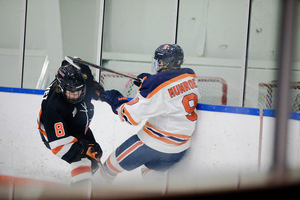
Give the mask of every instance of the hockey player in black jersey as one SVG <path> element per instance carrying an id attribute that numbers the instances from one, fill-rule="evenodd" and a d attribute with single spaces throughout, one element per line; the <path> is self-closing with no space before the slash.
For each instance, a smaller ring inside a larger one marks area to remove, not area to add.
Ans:
<path id="1" fill-rule="evenodd" d="M 100 92 L 104 90 L 99 83 L 95 81 L 88 66 L 80 65 L 80 69 L 73 66 L 66 61 L 63 61 L 61 67 L 59 68 L 55 79 L 45 91 L 39 115 L 38 127 L 43 141 L 48 148 L 58 157 L 71 164 L 71 175 L 72 185 L 78 185 L 86 187 L 91 184 L 92 175 L 98 168 L 98 163 L 102 155 L 102 151 L 100 145 L 96 142 L 89 125 L 94 114 L 94 107 L 91 101 L 92 97 L 98 101 Z"/>

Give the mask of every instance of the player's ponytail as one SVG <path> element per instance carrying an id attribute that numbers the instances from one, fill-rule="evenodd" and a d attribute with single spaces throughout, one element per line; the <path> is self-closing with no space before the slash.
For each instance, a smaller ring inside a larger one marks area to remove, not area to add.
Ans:
<path id="1" fill-rule="evenodd" d="M 58 83 L 56 81 L 53 85 L 53 87 L 56 93 L 61 94 L 62 92 L 62 91 Z"/>

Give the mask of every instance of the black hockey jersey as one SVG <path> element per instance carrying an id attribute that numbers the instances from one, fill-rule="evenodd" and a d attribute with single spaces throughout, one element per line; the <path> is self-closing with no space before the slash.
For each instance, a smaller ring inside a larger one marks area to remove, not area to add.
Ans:
<path id="1" fill-rule="evenodd" d="M 38 127 L 45 144 L 55 155 L 69 163 L 75 162 L 80 160 L 80 154 L 82 150 L 82 145 L 79 143 L 83 140 L 91 141 L 95 142 L 93 134 L 89 127 L 91 121 L 94 114 L 94 107 L 91 101 L 92 96 L 95 91 L 93 85 L 94 80 L 89 77 L 86 81 L 87 85 L 87 92 L 84 100 L 77 104 L 71 104 L 64 99 L 63 95 L 55 90 L 56 80 L 54 80 L 46 90 L 44 94 L 38 121 Z"/>

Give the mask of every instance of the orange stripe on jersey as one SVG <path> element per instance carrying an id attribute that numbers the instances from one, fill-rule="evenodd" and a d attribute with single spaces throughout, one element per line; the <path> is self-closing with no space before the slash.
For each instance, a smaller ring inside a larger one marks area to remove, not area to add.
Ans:
<path id="1" fill-rule="evenodd" d="M 106 162 L 107 166 L 113 171 L 117 173 L 121 173 L 122 171 L 119 170 L 112 165 L 110 161 L 110 155 Z"/>
<path id="2" fill-rule="evenodd" d="M 181 79 L 189 77 L 196 78 L 197 78 L 196 74 L 184 74 L 180 75 L 163 83 L 156 88 L 151 92 L 150 92 L 146 98 L 148 99 L 152 97 L 154 95 L 160 90 L 168 85 L 173 83 Z"/>
<path id="3" fill-rule="evenodd" d="M 146 76 L 145 76 L 142 81 L 143 84 L 144 80 L 148 77 Z M 138 92 L 142 86 L 142 85 L 141 83 L 138 89 Z"/>
<path id="4" fill-rule="evenodd" d="M 42 109 L 40 109 L 39 116 L 38 128 L 41 133 L 45 136 L 47 137 L 46 131 L 42 129 L 41 128 L 41 121 Z"/>
<path id="5" fill-rule="evenodd" d="M 51 150 L 54 155 L 55 153 L 55 155 L 62 149 L 64 145 L 60 145 L 62 146 L 59 146 Z"/>
<path id="6" fill-rule="evenodd" d="M 186 142 L 190 140 L 187 140 L 183 142 L 177 143 L 179 142 L 175 142 L 169 139 L 164 137 L 160 137 L 155 135 L 149 130 L 144 126 L 143 125 L 143 130 L 150 136 L 163 142 L 165 142 L 165 143 L 179 146 L 186 143 Z"/>
<path id="7" fill-rule="evenodd" d="M 184 139 L 189 139 L 190 137 L 191 136 L 180 134 L 174 134 L 167 132 L 159 130 L 154 127 L 147 122 L 146 121 L 145 125 L 153 129 L 158 132 L 163 133 L 164 135 L 176 137 Z"/>
<path id="8" fill-rule="evenodd" d="M 119 162 L 121 160 L 126 156 L 129 154 L 135 149 L 144 144 L 142 143 L 144 142 L 140 141 L 138 142 L 137 142 L 129 148 L 124 152 L 117 157 L 117 161 Z"/>
<path id="9" fill-rule="evenodd" d="M 124 118 L 124 113 L 131 124 L 137 126 L 138 124 L 132 117 L 125 107 L 125 104 L 123 104 L 121 108 L 121 117 Z"/>
<path id="10" fill-rule="evenodd" d="M 126 121 L 124 119 L 124 113 L 122 111 L 125 105 L 126 104 L 122 104 L 121 107 L 121 111 L 120 109 L 121 113 L 122 121 Z"/>
<path id="11" fill-rule="evenodd" d="M 137 97 L 133 99 L 129 102 L 125 104 L 129 105 L 132 105 L 138 102 L 139 100 L 139 98 Z M 123 105 L 124 105 L 124 104 L 123 103 Z"/>
<path id="12" fill-rule="evenodd" d="M 73 141 L 69 143 L 73 143 L 78 142 L 77 138 L 75 138 L 72 140 Z"/>
<path id="13" fill-rule="evenodd" d="M 56 154 L 65 146 L 63 145 L 61 145 L 57 147 L 52 149 L 51 152 L 52 150 L 53 154 L 57 155 Z M 74 143 L 78 141 L 77 138 L 75 138 L 69 143 L 68 144 Z"/>
<path id="14" fill-rule="evenodd" d="M 91 166 L 80 166 L 76 168 L 71 171 L 71 175 L 72 177 L 88 172 L 92 172 Z"/>

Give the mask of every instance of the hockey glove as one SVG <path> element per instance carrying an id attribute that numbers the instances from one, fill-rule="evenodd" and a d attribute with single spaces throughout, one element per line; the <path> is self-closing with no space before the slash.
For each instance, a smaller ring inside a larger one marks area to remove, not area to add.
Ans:
<path id="1" fill-rule="evenodd" d="M 136 77 L 142 80 L 146 79 L 148 77 L 152 75 L 148 73 L 142 73 Z M 142 83 L 142 81 L 138 81 L 136 79 L 133 83 L 137 86 L 139 87 Z"/>
<path id="2" fill-rule="evenodd" d="M 103 93 L 100 93 L 100 98 L 101 100 L 106 102 L 111 106 L 112 110 L 115 114 L 117 114 L 116 109 L 122 105 L 124 103 L 129 102 L 127 98 L 122 95 L 119 91 L 115 90 L 108 90 Z"/>
<path id="3" fill-rule="evenodd" d="M 87 65 L 79 64 L 79 66 L 81 69 L 81 71 L 84 77 L 87 81 L 92 81 L 94 78 L 90 69 Z"/>
<path id="4" fill-rule="evenodd" d="M 97 82 L 94 80 L 93 87 L 94 87 L 94 91 L 92 96 L 95 100 L 99 100 L 100 99 L 100 95 L 101 93 L 105 93 L 105 91 L 103 87 Z"/>
<path id="5" fill-rule="evenodd" d="M 95 142 L 92 141 L 80 140 L 80 144 L 82 145 L 82 149 L 80 155 L 81 158 L 83 158 L 85 157 L 92 161 L 94 160 L 98 162 L 100 162 L 100 157 L 101 159 L 102 153 L 103 153 L 101 148 L 99 144 Z"/>

